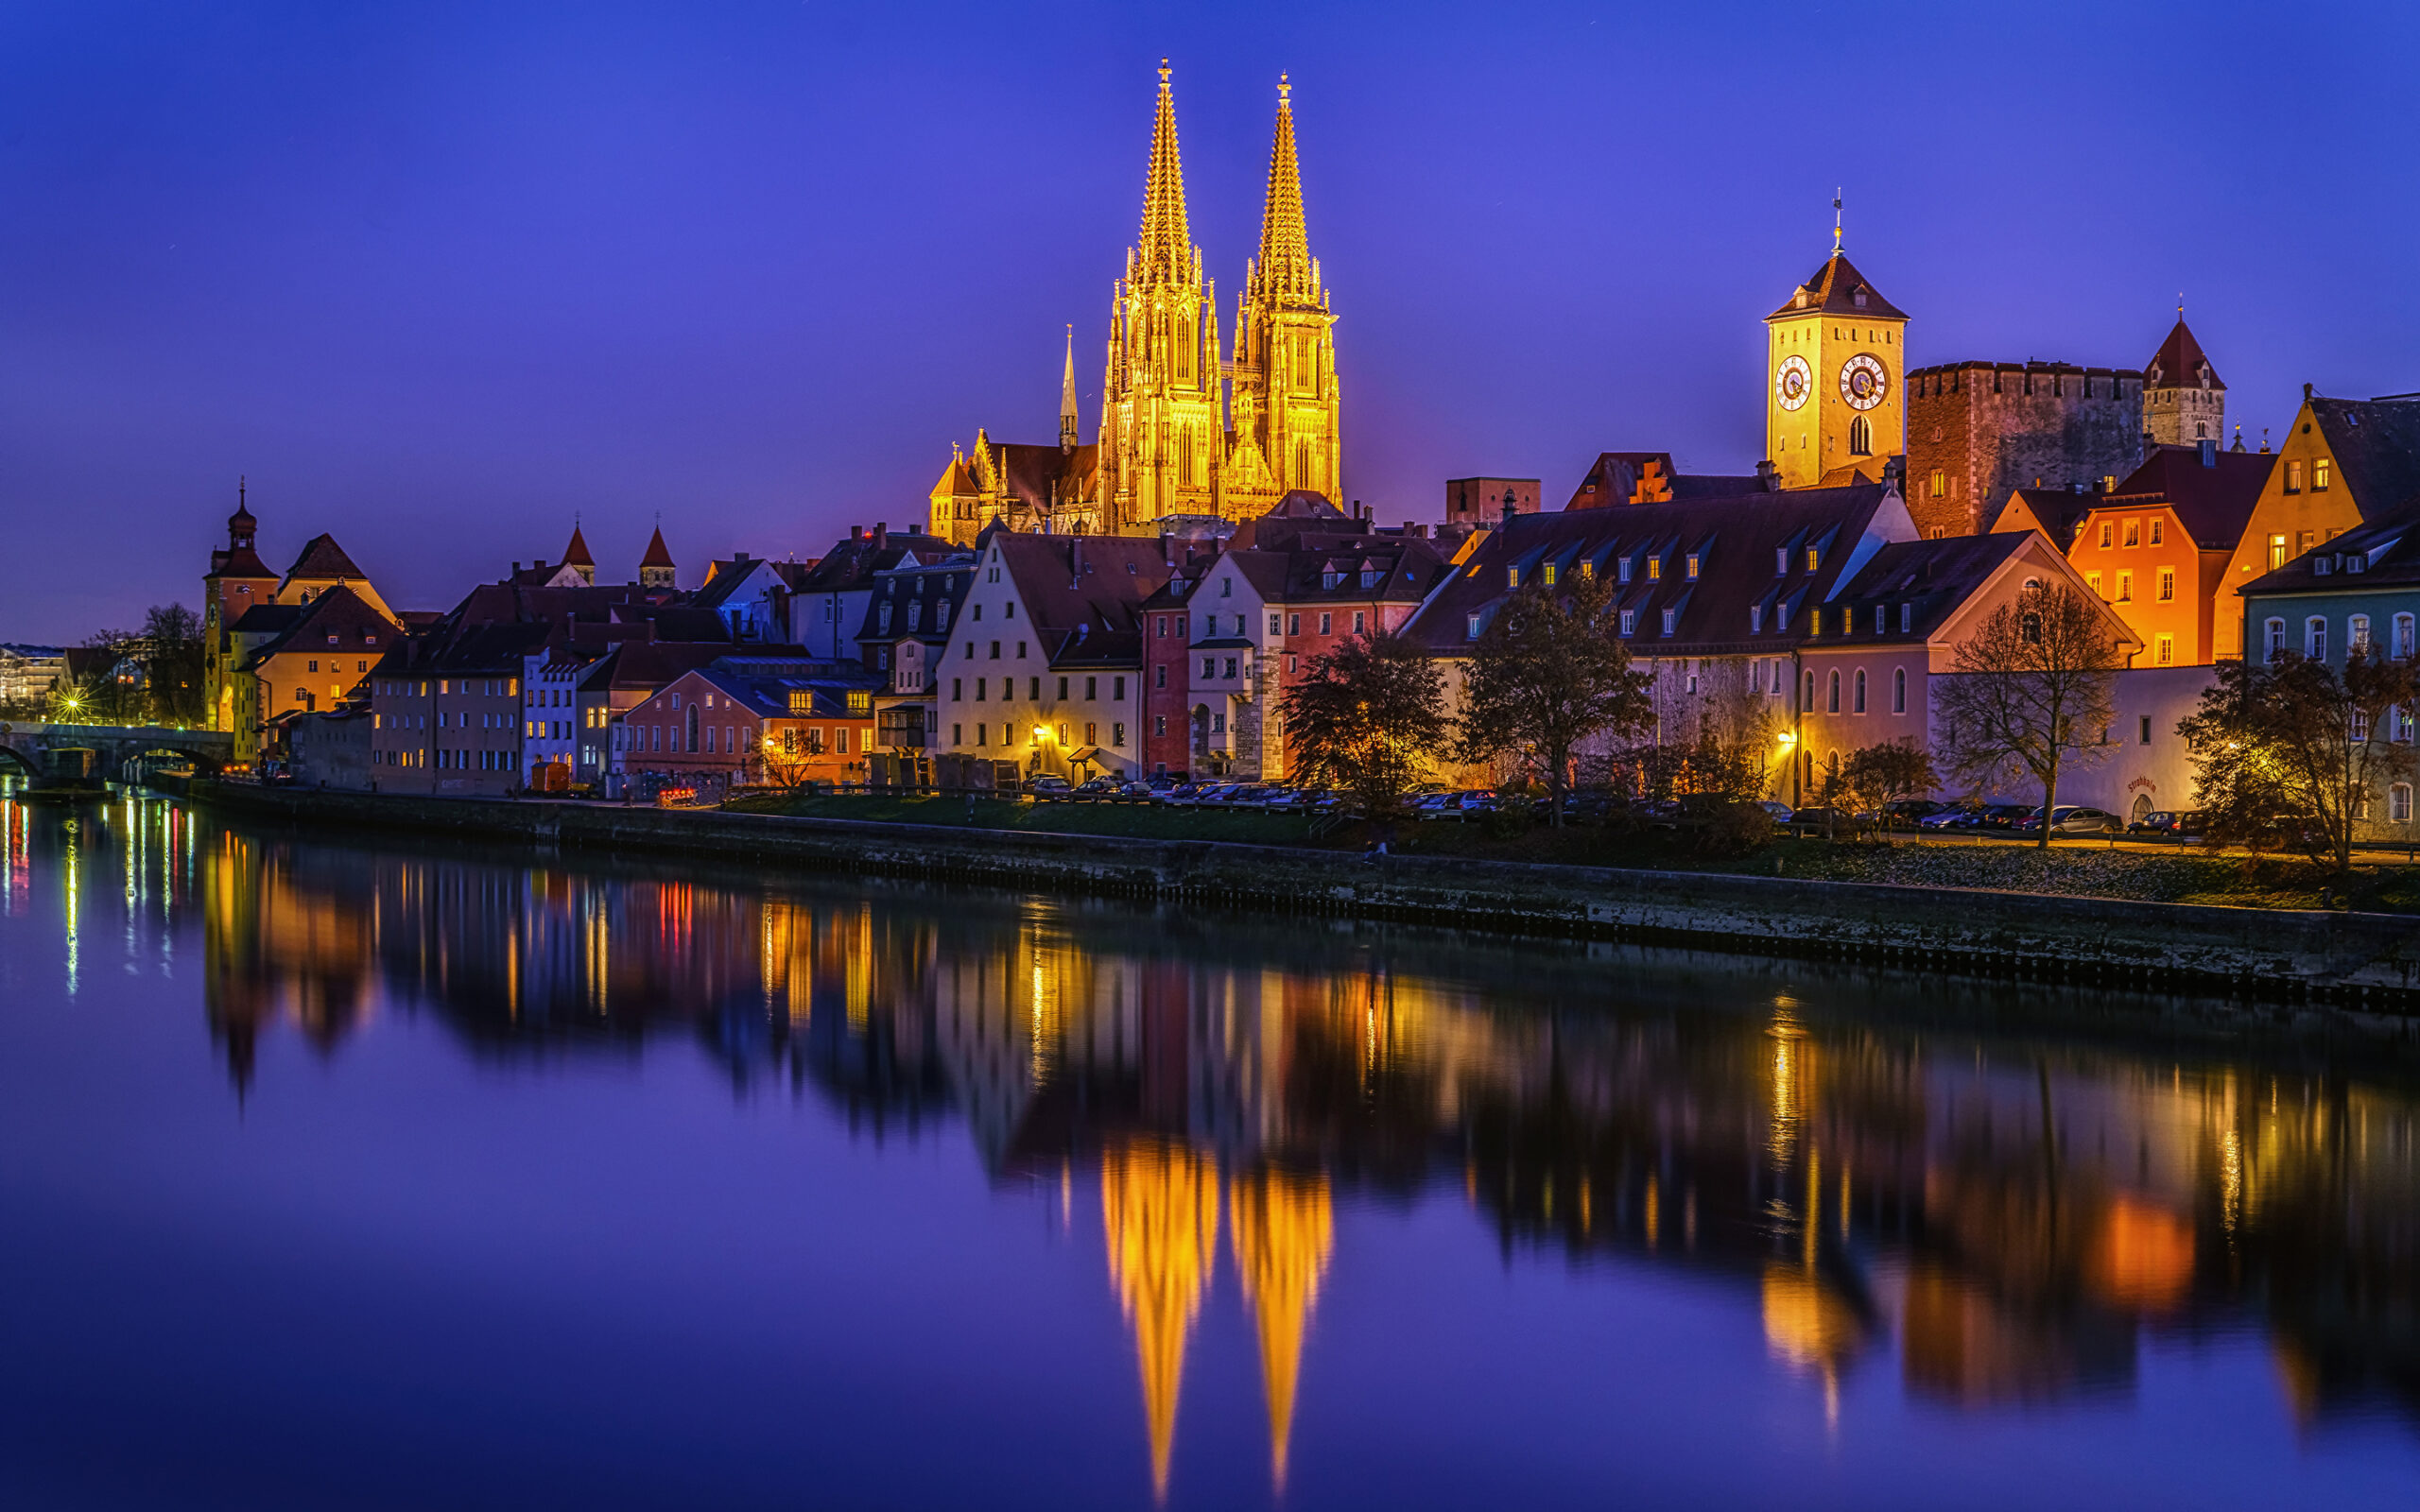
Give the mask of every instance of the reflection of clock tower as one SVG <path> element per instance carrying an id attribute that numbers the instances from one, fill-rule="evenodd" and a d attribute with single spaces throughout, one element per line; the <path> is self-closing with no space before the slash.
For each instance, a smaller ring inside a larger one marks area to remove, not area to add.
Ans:
<path id="1" fill-rule="evenodd" d="M 1906 317 L 1868 284 L 1837 246 L 1829 258 L 1785 305 L 1765 318 L 1769 329 L 1767 454 L 1786 489 L 1850 481 L 1845 470 L 1856 469 L 1870 480 L 1880 478 L 1882 460 L 1904 452 L 1903 355 Z"/>

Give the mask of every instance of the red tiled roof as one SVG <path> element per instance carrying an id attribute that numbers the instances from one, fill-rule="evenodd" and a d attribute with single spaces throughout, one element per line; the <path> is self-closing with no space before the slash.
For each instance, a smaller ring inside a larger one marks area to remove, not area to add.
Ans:
<path id="1" fill-rule="evenodd" d="M 1905 320 L 1906 316 L 1879 295 L 1841 251 L 1835 250 L 1793 297 L 1793 301 L 1779 308 L 1768 319 L 1814 313 Z M 1858 302 L 1861 294 L 1865 302 Z"/>
<path id="2" fill-rule="evenodd" d="M 2225 387 L 2184 320 L 2181 316 L 2143 372 L 2146 387 L 2199 387 L 2206 371 L 2209 387 L 2222 391 Z"/>

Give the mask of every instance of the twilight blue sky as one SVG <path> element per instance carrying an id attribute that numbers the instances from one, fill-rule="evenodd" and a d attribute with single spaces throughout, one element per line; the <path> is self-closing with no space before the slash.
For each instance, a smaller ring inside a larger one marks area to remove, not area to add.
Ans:
<path id="1" fill-rule="evenodd" d="M 1063 324 L 1075 322 L 1086 432 L 1095 424 L 1108 291 L 1137 219 L 1156 60 L 1172 56 L 1193 229 L 1219 284 L 1224 323 L 1255 234 L 1278 71 L 1292 71 L 1311 235 L 1340 310 L 1347 490 L 1387 520 L 1437 517 L 1443 478 L 1478 472 L 1540 475 L 1555 499 L 1601 448 L 1668 448 L 1692 470 L 1746 471 L 1761 452 L 1760 318 L 1822 259 L 1834 183 L 1847 185 L 1851 254 L 1911 321 L 1912 362 L 1978 357 L 2140 365 L 2181 290 L 2250 436 L 2289 420 L 2302 382 L 2353 396 L 2420 388 L 2415 56 L 2420 7 L 2312 4 L 1430 6 L 1087 4 L 930 6 L 78 5 L 0 2 L 0 511 L 15 563 L 0 599 L 0 639 L 69 641 L 173 596 L 188 601 L 245 472 L 272 566 L 329 528 L 400 607 L 443 607 L 516 558 L 556 555 L 578 510 L 608 578 L 628 578 L 656 512 L 690 582 L 708 555 L 816 553 L 852 522 L 915 520 L 956 437 L 1051 438 Z"/>

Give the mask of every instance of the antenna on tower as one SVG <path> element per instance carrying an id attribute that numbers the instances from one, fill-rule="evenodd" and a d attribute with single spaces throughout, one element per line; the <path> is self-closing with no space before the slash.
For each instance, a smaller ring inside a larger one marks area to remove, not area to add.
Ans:
<path id="1" fill-rule="evenodd" d="M 1835 214 L 1835 222 L 1834 232 L 1835 244 L 1834 250 L 1836 255 L 1841 252 L 1842 240 L 1842 219 L 1843 191 L 1841 187 L 1836 187 L 1835 197 L 1832 203 Z"/>

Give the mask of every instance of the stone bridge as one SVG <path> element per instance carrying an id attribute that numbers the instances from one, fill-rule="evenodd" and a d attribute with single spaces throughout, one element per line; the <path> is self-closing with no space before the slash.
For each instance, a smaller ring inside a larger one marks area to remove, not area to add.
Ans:
<path id="1" fill-rule="evenodd" d="M 30 777 L 50 772 L 49 751 L 81 747 L 97 752 L 96 774 L 125 780 L 130 764 L 147 757 L 163 760 L 172 756 L 187 760 L 199 771 L 215 773 L 233 762 L 233 733 L 156 726 L 108 726 L 0 721 L 0 770 L 15 769 Z"/>

